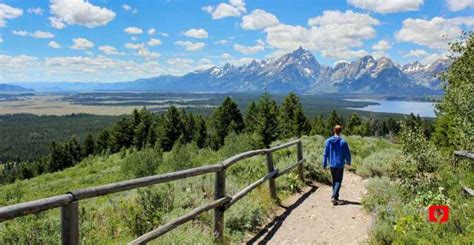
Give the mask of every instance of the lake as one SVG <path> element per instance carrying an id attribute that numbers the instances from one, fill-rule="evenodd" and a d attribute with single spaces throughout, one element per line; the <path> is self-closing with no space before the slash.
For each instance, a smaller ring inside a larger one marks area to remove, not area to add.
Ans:
<path id="1" fill-rule="evenodd" d="M 403 114 L 408 114 L 412 113 L 421 117 L 434 117 L 436 116 L 434 111 L 435 107 L 435 103 L 431 102 L 407 101 L 401 101 L 379 100 L 375 100 L 353 99 L 347 99 L 350 101 L 357 101 L 372 102 L 379 103 L 376 105 L 370 105 L 360 108 L 347 108 L 349 109 L 366 111 L 375 112 L 396 113 Z"/>

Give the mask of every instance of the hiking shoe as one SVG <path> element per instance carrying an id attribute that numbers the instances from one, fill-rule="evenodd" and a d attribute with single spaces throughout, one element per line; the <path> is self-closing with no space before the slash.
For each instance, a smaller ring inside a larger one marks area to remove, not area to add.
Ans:
<path id="1" fill-rule="evenodd" d="M 335 205 L 341 205 L 345 203 L 341 200 L 337 199 L 336 199 L 336 203 L 338 203 Z"/>
<path id="2" fill-rule="evenodd" d="M 338 205 L 338 200 L 336 198 L 332 197 L 331 199 L 331 203 L 332 202 L 334 206 Z"/>

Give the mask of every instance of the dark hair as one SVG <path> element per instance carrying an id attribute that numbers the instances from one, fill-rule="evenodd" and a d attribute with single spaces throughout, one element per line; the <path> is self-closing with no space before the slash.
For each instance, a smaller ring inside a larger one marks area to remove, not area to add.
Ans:
<path id="1" fill-rule="evenodd" d="M 342 126 L 340 125 L 335 125 L 333 131 L 335 134 L 340 134 L 340 133 L 342 130 Z"/>

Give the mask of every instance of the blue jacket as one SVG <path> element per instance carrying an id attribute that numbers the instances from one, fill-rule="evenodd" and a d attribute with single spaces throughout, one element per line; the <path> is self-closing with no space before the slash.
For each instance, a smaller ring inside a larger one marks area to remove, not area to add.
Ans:
<path id="1" fill-rule="evenodd" d="M 345 163 L 351 165 L 351 156 L 348 144 L 342 137 L 338 136 L 333 136 L 328 138 L 325 143 L 325 147 L 323 155 L 323 166 L 325 169 L 329 158 L 329 166 L 332 168 L 343 168 Z"/>

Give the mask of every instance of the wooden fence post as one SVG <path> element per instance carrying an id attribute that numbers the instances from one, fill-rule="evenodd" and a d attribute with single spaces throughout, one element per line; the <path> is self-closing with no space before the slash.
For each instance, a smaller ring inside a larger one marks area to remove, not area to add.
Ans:
<path id="1" fill-rule="evenodd" d="M 300 140 L 297 144 L 297 160 L 298 162 L 302 160 L 303 160 L 303 146 L 301 141 Z M 304 176 L 304 167 L 302 162 L 298 167 L 298 171 L 299 177 L 303 182 L 305 181 Z"/>
<path id="2" fill-rule="evenodd" d="M 214 237 L 217 243 L 218 242 L 223 242 L 224 234 L 224 217 L 225 207 L 223 206 L 219 206 L 214 209 Z M 225 169 L 219 171 L 218 172 L 217 170 L 216 175 L 214 191 L 214 199 L 216 200 L 222 198 L 226 195 L 226 189 L 225 185 L 226 179 Z"/>
<path id="3" fill-rule="evenodd" d="M 79 245 L 80 241 L 79 240 L 79 213 L 78 202 L 76 201 L 61 207 L 61 212 L 62 242 L 63 245 Z"/>
<path id="4" fill-rule="evenodd" d="M 269 150 L 266 154 L 266 162 L 268 173 L 270 173 L 274 171 L 274 166 L 272 152 L 270 151 Z M 270 180 L 269 178 L 269 187 L 271 196 L 274 201 L 278 201 L 278 197 L 276 191 L 276 189 L 275 178 L 271 178 Z"/>

